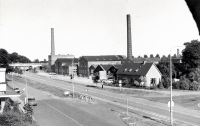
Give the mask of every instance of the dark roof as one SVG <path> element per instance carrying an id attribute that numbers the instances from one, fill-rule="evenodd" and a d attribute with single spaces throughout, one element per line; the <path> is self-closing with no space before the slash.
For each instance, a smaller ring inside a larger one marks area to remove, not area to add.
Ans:
<path id="1" fill-rule="evenodd" d="M 121 61 L 121 57 L 120 57 L 117 55 L 107 55 L 103 56 L 81 56 L 83 57 L 88 61 Z"/>
<path id="2" fill-rule="evenodd" d="M 182 63 L 182 58 L 180 57 L 178 58 L 174 58 L 170 59 L 172 60 L 172 63 Z"/>
<path id="3" fill-rule="evenodd" d="M 140 75 L 144 76 L 146 75 L 150 68 L 153 64 L 154 63 L 147 63 L 143 64 L 139 63 L 134 63 L 130 64 L 122 64 L 121 68 L 120 66 L 117 72 L 117 74 L 122 74 L 131 75 L 135 75 L 142 76 Z"/>
<path id="4" fill-rule="evenodd" d="M 107 71 L 109 69 L 114 65 L 100 65 L 103 69 Z"/>
<path id="5" fill-rule="evenodd" d="M 93 67 L 94 68 L 95 68 L 99 65 L 91 65 L 89 68 Z"/>
<path id="6" fill-rule="evenodd" d="M 129 63 L 133 63 L 133 61 L 129 59 L 125 58 L 127 59 L 121 59 L 121 64 Z"/>
<path id="7" fill-rule="evenodd" d="M 115 64 L 117 65 L 112 65 L 117 69 L 118 69 L 123 65 L 121 64 Z"/>
<path id="8" fill-rule="evenodd" d="M 59 58 L 54 62 L 62 62 L 63 63 L 72 62 L 72 58 Z M 74 63 L 78 63 L 78 58 L 74 58 Z"/>
<path id="9" fill-rule="evenodd" d="M 161 61 L 160 60 L 160 58 L 132 58 L 131 60 L 135 63 L 141 63 L 145 61 L 148 63 L 157 62 Z"/>

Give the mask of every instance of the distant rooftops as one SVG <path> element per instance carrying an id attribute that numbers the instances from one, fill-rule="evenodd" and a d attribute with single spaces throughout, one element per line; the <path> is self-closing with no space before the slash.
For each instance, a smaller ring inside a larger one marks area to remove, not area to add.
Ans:
<path id="1" fill-rule="evenodd" d="M 61 62 L 65 63 L 68 62 L 72 62 L 73 58 L 59 58 L 55 61 L 57 62 Z M 74 58 L 74 63 L 78 63 L 78 58 Z"/>
<path id="2" fill-rule="evenodd" d="M 124 56 L 120 55 L 101 55 L 99 56 L 81 56 L 84 58 L 88 61 L 121 61 L 121 59 L 124 59 Z"/>
<path id="3" fill-rule="evenodd" d="M 133 61 L 131 62 L 137 63 L 141 63 L 145 61 L 148 63 L 157 62 L 161 61 L 160 60 L 160 58 L 133 58 L 129 60 Z"/>

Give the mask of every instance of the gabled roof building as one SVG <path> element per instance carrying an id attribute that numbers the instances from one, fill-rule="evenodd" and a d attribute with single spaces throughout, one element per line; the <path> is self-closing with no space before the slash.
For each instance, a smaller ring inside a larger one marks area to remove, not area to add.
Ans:
<path id="1" fill-rule="evenodd" d="M 79 58 L 58 58 L 55 62 L 55 72 L 58 74 L 66 75 L 64 74 L 68 75 L 73 72 L 71 72 L 72 70 L 72 67 L 74 70 L 73 71 L 76 72 L 77 71 L 78 59 Z M 72 61 L 73 62 L 73 68 L 72 66 Z"/>
<path id="2" fill-rule="evenodd" d="M 134 82 L 134 80 L 139 80 L 140 76 L 145 77 L 146 81 L 146 86 L 148 86 L 153 85 L 151 84 L 157 85 L 161 79 L 162 74 L 161 73 L 154 63 L 149 63 L 143 62 L 145 63 L 134 63 L 126 64 L 122 64 L 120 68 L 119 66 L 117 73 L 116 72 L 117 76 L 118 81 L 119 80 L 123 80 L 125 78 L 129 79 L 130 82 Z"/>
<path id="3" fill-rule="evenodd" d="M 108 65 L 121 64 L 121 60 L 124 59 L 124 56 L 118 55 L 104 55 L 100 56 L 83 56 L 79 58 L 79 72 L 80 76 L 88 77 L 90 74 L 89 69 L 91 65 L 98 65 L 102 64 L 103 65 Z"/>

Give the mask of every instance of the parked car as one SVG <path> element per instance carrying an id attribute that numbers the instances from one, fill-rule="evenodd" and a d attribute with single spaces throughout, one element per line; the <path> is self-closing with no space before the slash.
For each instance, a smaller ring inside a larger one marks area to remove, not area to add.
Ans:
<path id="1" fill-rule="evenodd" d="M 20 93 L 20 92 L 19 88 L 14 88 L 14 90 L 16 93 Z"/>
<path id="2" fill-rule="evenodd" d="M 109 84 L 113 84 L 113 80 L 111 79 L 107 79 L 109 80 L 106 80 L 102 83 Z"/>
<path id="3" fill-rule="evenodd" d="M 36 102 L 35 98 L 28 98 L 28 105 L 31 106 L 37 106 L 37 102 Z"/>
<path id="4" fill-rule="evenodd" d="M 56 73 L 50 72 L 49 75 L 56 75 Z"/>

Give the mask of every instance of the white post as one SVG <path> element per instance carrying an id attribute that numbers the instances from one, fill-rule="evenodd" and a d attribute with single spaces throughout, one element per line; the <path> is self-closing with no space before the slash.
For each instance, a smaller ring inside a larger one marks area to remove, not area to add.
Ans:
<path id="1" fill-rule="evenodd" d="M 13 89 L 14 91 L 13 79 L 13 71 L 12 73 L 12 83 Z"/>
<path id="2" fill-rule="evenodd" d="M 173 125 L 173 121 L 172 110 L 172 105 L 171 107 L 172 103 L 172 70 L 171 57 L 171 49 L 170 52 L 170 87 L 171 85 L 170 90 L 171 88 L 170 93 L 170 122 L 171 126 Z"/>
<path id="3" fill-rule="evenodd" d="M 171 50 L 176 47 L 185 47 L 183 46 L 176 46 L 170 49 L 170 125 L 173 126 L 173 113 L 172 106 L 173 108 L 172 103 L 172 67 L 171 54 Z"/>
<path id="4" fill-rule="evenodd" d="M 72 71 L 71 76 L 72 74 L 72 79 L 73 91 L 73 99 L 74 97 L 74 90 L 73 77 L 74 77 L 73 74 L 73 64 L 74 60 L 73 62 L 74 58 L 73 57 L 72 62 Z"/>
<path id="5" fill-rule="evenodd" d="M 127 101 L 127 117 L 128 115 L 128 97 L 126 101 Z"/>
<path id="6" fill-rule="evenodd" d="M 26 100 L 26 104 L 28 101 L 28 95 L 27 91 L 28 93 L 27 88 L 27 83 L 26 74 L 25 76 L 26 88 L 26 98 L 27 96 Z"/>

